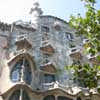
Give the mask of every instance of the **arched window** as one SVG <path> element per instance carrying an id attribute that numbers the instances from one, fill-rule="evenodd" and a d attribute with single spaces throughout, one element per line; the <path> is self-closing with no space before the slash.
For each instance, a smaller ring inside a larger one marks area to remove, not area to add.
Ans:
<path id="1" fill-rule="evenodd" d="M 14 66 L 11 72 L 11 80 L 14 82 L 22 81 L 22 80 L 26 82 L 28 84 L 30 84 L 32 80 L 32 74 L 30 65 L 27 59 L 22 59 L 18 61 Z"/>
<path id="2" fill-rule="evenodd" d="M 19 90 L 17 90 L 13 93 L 12 94 L 9 99 L 10 100 L 30 100 L 30 99 L 26 91 L 21 89 Z"/>
<path id="3" fill-rule="evenodd" d="M 51 95 L 49 95 L 47 96 L 42 100 L 55 100 L 55 96 Z"/>
<path id="4" fill-rule="evenodd" d="M 62 96 L 58 96 L 58 100 L 74 100 L 67 97 Z"/>

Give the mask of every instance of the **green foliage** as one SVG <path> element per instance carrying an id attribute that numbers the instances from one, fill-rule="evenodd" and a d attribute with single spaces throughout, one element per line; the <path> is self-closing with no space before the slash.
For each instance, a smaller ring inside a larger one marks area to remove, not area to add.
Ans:
<path id="1" fill-rule="evenodd" d="M 74 81 L 79 83 L 80 86 L 84 87 L 93 88 L 97 87 L 97 82 L 99 78 L 100 80 L 100 77 L 98 77 L 98 71 L 100 70 L 100 66 L 96 66 L 92 67 L 88 64 L 84 64 L 86 65 L 81 66 L 83 65 L 77 65 L 67 66 L 66 69 L 68 70 L 69 69 L 74 70 L 73 77 Z"/>
<path id="2" fill-rule="evenodd" d="M 84 35 L 84 38 L 85 36 L 88 40 L 89 39 L 91 45 L 91 49 L 90 46 L 87 46 L 87 49 L 90 48 L 89 51 L 89 53 L 95 53 L 100 52 L 100 10 L 96 10 L 94 5 L 96 1 L 94 0 L 81 0 L 87 2 L 85 5 L 85 7 L 87 10 L 85 16 L 86 14 L 85 18 L 82 18 L 80 14 L 77 15 L 77 17 L 73 16 L 70 17 L 70 21 L 69 22 L 72 27 L 76 29 L 77 32 L 75 33 L 79 35 Z"/>
<path id="3" fill-rule="evenodd" d="M 84 46 L 85 50 L 87 53 L 91 53 L 92 55 L 96 55 L 95 54 L 100 52 L 100 10 L 96 10 L 95 6 L 96 2 L 95 0 L 80 0 L 85 2 L 85 7 L 87 10 L 85 14 L 85 17 L 81 17 L 80 13 L 79 15 L 78 13 L 77 17 L 73 16 L 73 15 L 70 17 L 70 21 L 69 22 L 72 27 L 75 28 L 76 32 L 76 34 L 80 36 L 81 35 L 88 39 L 89 39 L 89 43 L 88 41 Z M 97 82 L 99 78 L 100 80 L 100 76 L 97 75 L 100 70 L 100 65 L 95 65 L 92 67 L 88 64 L 84 64 L 86 65 L 76 65 L 68 66 L 65 68 L 74 70 L 74 80 L 79 82 L 80 83 L 79 85 L 90 88 L 90 89 L 93 88 L 97 87 Z M 100 62 L 100 56 L 97 56 L 97 60 L 99 60 Z"/>

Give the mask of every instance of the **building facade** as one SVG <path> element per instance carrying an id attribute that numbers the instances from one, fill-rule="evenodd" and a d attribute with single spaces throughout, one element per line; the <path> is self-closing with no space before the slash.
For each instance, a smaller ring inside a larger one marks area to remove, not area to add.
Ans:
<path id="1" fill-rule="evenodd" d="M 29 22 L 17 21 L 13 23 L 10 25 L 0 22 L 0 100 L 99 100 L 100 95 L 95 91 L 92 91 L 92 97 L 90 94 L 87 88 L 83 88 L 78 86 L 72 79 L 73 75 L 71 71 L 67 70 L 65 70 L 65 66 L 71 65 L 77 63 L 83 63 L 83 64 L 88 61 L 91 64 L 96 63 L 100 63 L 93 60 L 96 58 L 89 56 L 84 56 L 82 53 L 83 48 L 83 44 L 87 41 L 86 39 L 82 40 L 82 37 L 78 37 L 75 33 L 75 30 L 70 27 L 68 23 L 61 19 L 53 16 L 45 16 L 40 14 L 42 13 L 40 8 L 38 8 L 38 3 L 34 3 L 35 7 L 34 6 L 31 10 L 31 14 L 32 13 L 37 10 L 37 15 L 33 22 Z"/>

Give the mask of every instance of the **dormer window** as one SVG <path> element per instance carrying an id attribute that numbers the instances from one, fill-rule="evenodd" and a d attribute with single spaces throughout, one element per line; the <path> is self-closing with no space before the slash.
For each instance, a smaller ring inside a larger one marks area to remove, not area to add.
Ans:
<path id="1" fill-rule="evenodd" d="M 11 79 L 13 82 L 17 82 L 24 81 L 28 84 L 30 84 L 32 79 L 32 75 L 30 65 L 28 61 L 29 60 L 23 59 L 22 59 L 18 61 L 14 66 L 11 73 Z"/>

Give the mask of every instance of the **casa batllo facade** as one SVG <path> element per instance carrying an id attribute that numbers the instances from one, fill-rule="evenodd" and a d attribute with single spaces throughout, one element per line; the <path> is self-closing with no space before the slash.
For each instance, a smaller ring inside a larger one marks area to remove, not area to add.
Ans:
<path id="1" fill-rule="evenodd" d="M 71 65 L 77 63 L 81 63 L 83 64 L 88 61 L 91 65 L 96 64 L 100 64 L 100 62 L 96 61 L 94 56 L 91 56 L 83 55 L 82 50 L 83 52 L 83 47 L 84 43 L 88 41 L 87 39 L 83 39 L 82 37 L 77 37 L 75 33 L 75 30 L 70 27 L 68 23 L 63 20 L 53 16 L 49 16 L 43 15 L 38 3 L 36 2 L 35 1 L 33 8 L 32 8 L 30 13 L 32 14 L 33 18 L 32 22 L 29 22 L 17 21 L 9 25 L 4 23 L 0 22 L 0 100 L 99 100 L 100 94 L 97 93 L 96 90 L 91 90 L 92 96 L 91 98 L 90 93 L 87 88 L 83 88 L 77 85 L 72 79 L 73 75 L 71 71 L 69 71 L 65 70 L 65 66 Z M 33 12 L 36 12 L 36 16 L 34 16 Z"/>

